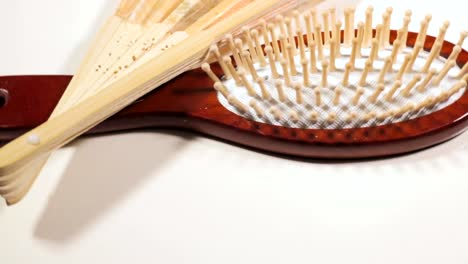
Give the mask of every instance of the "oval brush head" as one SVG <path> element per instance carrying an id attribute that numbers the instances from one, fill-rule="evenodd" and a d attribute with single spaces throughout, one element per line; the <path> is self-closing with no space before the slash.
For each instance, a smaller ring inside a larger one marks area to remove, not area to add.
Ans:
<path id="1" fill-rule="evenodd" d="M 403 26 L 399 31 L 391 30 L 388 24 L 392 11 L 389 7 L 383 17 L 383 22 L 373 30 L 367 23 L 359 22 L 356 31 L 350 21 L 354 20 L 353 10 L 345 10 L 345 28 L 341 31 L 342 23 L 330 21 L 327 13 L 322 14 L 323 24 L 317 21 L 315 11 L 301 17 L 297 11 L 293 16 L 284 18 L 279 15 L 274 23 L 263 26 L 265 45 L 259 45 L 257 30 L 244 29 L 244 37 L 232 40 L 229 35 L 225 42 L 233 42 L 230 52 L 218 62 L 223 72 L 222 76 L 216 76 L 207 63 L 202 68 L 215 83 L 219 102 L 234 114 L 257 123 L 257 132 L 271 136 L 329 147 L 333 150 L 337 145 L 354 146 L 382 143 L 403 142 L 411 138 L 427 136 L 431 133 L 443 132 L 445 128 L 457 126 L 460 132 L 465 129 L 467 108 L 466 83 L 468 78 L 467 53 L 461 48 L 467 32 L 462 32 L 456 46 L 443 40 L 449 25 L 448 21 L 442 25 L 436 38 L 426 35 L 430 15 L 424 19 L 419 34 L 408 33 L 411 12 L 406 12 Z M 331 151 L 307 153 L 300 151 L 294 154 L 317 157 L 340 158 L 357 158 L 393 154 L 415 150 L 416 146 L 401 149 L 396 144 L 394 148 L 361 152 Z M 420 144 L 419 149 L 440 142 L 436 140 Z"/>

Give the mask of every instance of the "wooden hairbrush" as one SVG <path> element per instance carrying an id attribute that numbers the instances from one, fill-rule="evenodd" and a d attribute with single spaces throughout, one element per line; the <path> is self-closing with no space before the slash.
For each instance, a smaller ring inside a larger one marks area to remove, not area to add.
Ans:
<path id="1" fill-rule="evenodd" d="M 210 47 L 212 57 L 218 58 L 218 64 L 202 64 L 202 70 L 208 73 L 209 78 L 199 69 L 184 73 L 96 128 L 95 132 L 151 126 L 179 127 L 198 131 L 248 146 L 275 152 L 308 157 L 335 158 L 358 158 L 383 156 L 408 152 L 434 145 L 461 133 L 467 126 L 466 64 L 467 54 L 461 47 L 467 34 L 463 32 L 456 46 L 443 40 L 448 24 L 444 24 L 437 38 L 426 36 L 429 17 L 424 20 L 420 34 L 407 33 L 411 13 L 406 13 L 403 29 L 396 31 L 389 30 L 390 8 L 384 16 L 384 22 L 373 30 L 369 18 L 355 30 L 353 10 L 348 9 L 345 14 L 345 29 L 341 30 L 341 23 L 334 21 L 334 12 L 321 14 L 325 21 L 321 27 L 314 12 L 302 17 L 297 13 L 290 17 L 277 17 L 271 24 L 261 23 L 258 30 L 244 29 L 236 40 L 229 35 L 219 48 L 215 46 Z M 56 94 L 60 95 L 69 78 L 65 77 L 25 77 L 21 86 L 26 87 L 28 81 L 51 81 L 55 78 Z M 293 25 L 301 24 L 304 19 L 305 29 Z M 267 45 L 261 45 L 260 37 L 266 40 Z"/>
<path id="2" fill-rule="evenodd" d="M 205 61 L 213 61 L 208 49 L 226 34 L 238 35 L 242 26 L 256 27 L 260 18 L 268 20 L 280 13 L 286 13 L 296 8 L 303 9 L 318 3 L 321 0 L 179 0 L 175 1 L 139 0 L 124 0 L 116 13 L 105 25 L 61 99 L 48 121 L 19 137 L 0 149 L 0 193 L 6 199 L 8 204 L 16 203 L 26 194 L 40 170 L 45 163 L 50 152 L 74 139 L 152 90 L 184 72 L 198 67 Z"/>

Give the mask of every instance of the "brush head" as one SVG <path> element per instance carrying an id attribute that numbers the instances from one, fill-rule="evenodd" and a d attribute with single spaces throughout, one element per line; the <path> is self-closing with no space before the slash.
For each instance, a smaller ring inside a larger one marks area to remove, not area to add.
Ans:
<path id="1" fill-rule="evenodd" d="M 229 94 L 242 102 L 256 101 L 255 107 L 265 110 L 260 117 L 254 109 L 240 111 L 221 94 L 217 97 L 221 104 L 232 112 L 252 121 L 283 127 L 313 129 L 341 129 L 362 128 L 389 125 L 412 120 L 428 115 L 448 107 L 465 95 L 466 86 L 454 58 L 449 60 L 439 55 L 443 41 L 436 42 L 431 50 L 423 50 L 424 42 L 414 43 L 410 46 L 402 45 L 404 37 L 408 37 L 404 30 L 394 31 L 381 27 L 382 32 L 370 41 L 374 44 L 364 48 L 361 43 L 366 32 L 363 24 L 359 23 L 358 31 L 351 40 L 352 47 L 333 44 L 341 38 L 332 32 L 322 32 L 319 38 L 322 45 L 309 45 L 303 52 L 300 43 L 310 43 L 317 40 L 317 33 L 310 32 L 303 36 L 296 32 L 307 32 L 299 22 L 297 11 L 294 17 L 276 16 L 275 30 L 270 23 L 269 35 L 274 30 L 283 34 L 278 37 L 279 54 L 272 47 L 276 43 L 267 43 L 259 49 L 279 60 L 270 61 L 270 65 L 263 66 L 257 61 L 244 60 L 244 64 L 237 67 L 237 71 L 255 73 L 247 74 L 240 85 L 233 80 L 222 80 Z M 240 42 L 235 48 L 230 50 L 230 54 L 239 54 L 246 58 L 253 58 L 251 50 Z M 262 78 L 262 84 L 273 97 L 263 98 L 258 78 Z M 452 57 L 456 57 L 462 50 L 459 45 L 453 48 Z M 389 19 L 394 9 L 388 8 L 384 14 L 386 20 Z M 441 27 L 442 32 L 448 29 L 449 24 L 447 20 Z M 324 34 L 330 34 L 329 44 L 322 38 Z M 296 30 L 288 31 L 280 28 L 290 28 L 292 23 Z M 432 16 L 428 15 L 422 22 L 427 24 Z M 411 11 L 406 11 L 405 20 L 411 15 Z M 387 41 L 392 45 L 378 45 Z M 423 70 L 426 65 L 430 66 L 429 70 Z M 306 14 L 305 19 L 310 19 L 310 14 Z M 389 40 L 383 40 L 387 33 Z M 265 111 L 273 108 L 275 111 Z"/>

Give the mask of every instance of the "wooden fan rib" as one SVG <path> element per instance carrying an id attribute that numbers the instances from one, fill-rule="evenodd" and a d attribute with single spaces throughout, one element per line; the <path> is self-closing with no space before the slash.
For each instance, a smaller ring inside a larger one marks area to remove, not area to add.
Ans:
<path id="1" fill-rule="evenodd" d="M 117 9 L 115 15 L 122 18 L 127 18 L 131 15 L 134 10 L 136 6 L 140 1 L 141 0 L 121 0 L 121 1 L 118 8 Z"/>
<path id="2" fill-rule="evenodd" d="M 87 74 L 89 74 L 88 69 L 91 65 L 95 64 L 96 59 L 103 51 L 108 42 L 110 41 L 122 22 L 122 18 L 115 16 L 111 16 L 100 31 L 99 35 L 92 43 L 91 47 L 88 52 L 85 56 L 82 63 L 79 68 L 77 72 L 60 100 L 51 116 L 51 118 L 55 117 L 68 107 L 67 106 L 70 99 L 73 95 L 79 84 L 86 78 Z"/>
<path id="3" fill-rule="evenodd" d="M 160 5 L 161 0 L 140 0 L 134 7 L 132 12 L 130 16 L 128 18 L 128 22 L 133 24 L 142 25 L 146 22 L 151 14 L 155 9 L 162 8 L 161 3 Z"/>
<path id="4" fill-rule="evenodd" d="M 126 73 L 135 67 L 135 63 L 141 60 L 147 61 L 152 57 L 156 56 L 168 47 L 172 46 L 185 39 L 180 36 L 185 34 L 179 34 L 175 37 L 170 39 L 167 43 L 165 41 L 169 35 L 169 31 L 174 28 L 175 24 L 187 17 L 188 13 L 190 17 L 194 8 L 200 8 L 200 0 L 185 0 L 170 14 L 164 22 L 155 24 L 148 29 L 145 27 L 143 33 L 135 40 L 133 45 L 129 48 L 124 50 L 117 50 L 116 54 L 120 54 L 118 59 L 114 61 L 111 60 L 104 63 L 109 66 L 109 70 L 98 78 L 84 84 L 88 87 L 85 94 L 78 97 L 78 99 L 94 95 L 107 85 L 117 80 Z M 210 1 L 211 5 L 219 1 Z M 205 4 L 206 7 L 211 9 L 213 7 Z M 156 45 L 161 42 L 165 43 L 165 45 L 158 45 Z M 203 10 L 205 13 L 207 10 Z M 160 49 L 161 46 L 164 48 Z"/>
<path id="5" fill-rule="evenodd" d="M 180 6 L 180 4 L 184 2 L 183 0 L 175 0 L 171 1 L 162 1 L 160 5 L 155 7 L 152 11 L 150 15 L 145 22 L 146 24 L 151 23 L 155 24 L 156 23 L 160 23 L 166 19 L 174 10 Z"/>

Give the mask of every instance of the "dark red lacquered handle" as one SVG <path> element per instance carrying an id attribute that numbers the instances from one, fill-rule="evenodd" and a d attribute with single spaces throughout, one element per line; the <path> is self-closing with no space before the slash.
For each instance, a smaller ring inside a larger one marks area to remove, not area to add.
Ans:
<path id="1" fill-rule="evenodd" d="M 364 128 L 330 130 L 314 129 L 297 129 L 274 126 L 247 120 L 227 110 L 219 103 L 215 92 L 212 88 L 212 82 L 201 70 L 195 70 L 183 74 L 154 91 L 93 129 L 90 133 L 95 133 L 149 127 L 167 127 L 187 129 L 203 133 L 243 145 L 269 151 L 296 156 L 326 158 L 359 158 L 392 155 L 413 151 L 434 145 L 449 139 L 463 132 L 468 124 L 468 96 L 467 92 L 455 103 L 435 113 L 409 121 L 389 125 Z M 47 120 L 69 81 L 71 76 L 18 76 L 16 77 L 0 77 L 0 88 L 8 93 L 8 101 L 0 110 L 0 140 L 9 140 Z M 468 53 L 463 49 L 456 62 L 462 67 L 468 59 Z M 441 54 L 447 58 L 454 45 L 445 41 Z M 428 36 L 425 46 L 426 51 L 430 49 L 434 41 L 433 37 Z M 413 45 L 417 35 L 411 32 L 408 37 L 408 46 Z M 397 35 L 393 30 L 392 39 Z M 220 69 L 215 66 L 215 71 Z"/>

